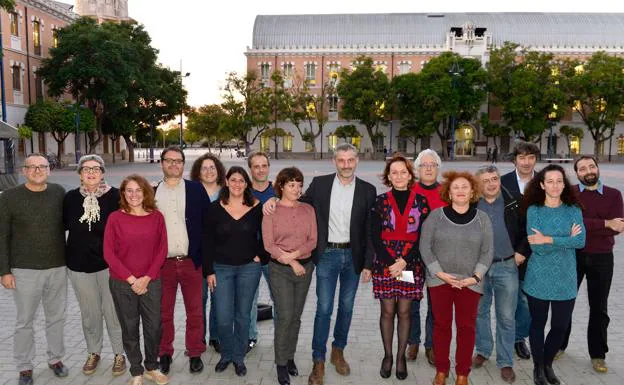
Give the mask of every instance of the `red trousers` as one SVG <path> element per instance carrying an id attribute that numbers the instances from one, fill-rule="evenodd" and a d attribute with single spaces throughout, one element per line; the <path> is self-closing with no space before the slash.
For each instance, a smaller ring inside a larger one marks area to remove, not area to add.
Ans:
<path id="1" fill-rule="evenodd" d="M 174 355 L 173 343 L 175 335 L 174 314 L 178 284 L 180 285 L 186 312 L 186 324 L 185 345 L 189 357 L 199 357 L 206 350 L 205 343 L 202 342 L 204 337 L 202 290 L 203 277 L 201 267 L 195 268 L 191 257 L 183 260 L 171 259 L 166 259 L 161 271 L 162 292 L 161 303 L 162 334 L 160 342 L 159 355 Z"/>
<path id="2" fill-rule="evenodd" d="M 429 288 L 431 299 L 434 323 L 433 332 L 433 340 L 436 368 L 438 372 L 449 373 L 450 369 L 450 346 L 452 335 L 453 307 L 455 308 L 456 342 L 456 374 L 467 376 L 470 372 L 472 361 L 472 356 L 475 344 L 476 323 L 480 294 L 468 288 L 457 289 L 447 284 Z"/>

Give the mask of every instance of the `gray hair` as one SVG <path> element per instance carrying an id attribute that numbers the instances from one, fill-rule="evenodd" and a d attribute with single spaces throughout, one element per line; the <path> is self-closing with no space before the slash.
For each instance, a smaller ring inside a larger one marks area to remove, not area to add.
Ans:
<path id="1" fill-rule="evenodd" d="M 478 177 L 483 174 L 486 173 L 496 173 L 500 177 L 500 173 L 498 169 L 495 165 L 484 165 L 479 167 L 475 173 L 475 176 Z"/>
<path id="2" fill-rule="evenodd" d="M 77 171 L 79 174 L 83 164 L 88 161 L 94 161 L 98 163 L 99 163 L 101 170 L 102 168 L 102 173 L 105 173 L 105 164 L 103 159 L 99 155 L 93 154 L 89 154 L 81 157 L 78 162 L 77 169 Z"/>
<path id="3" fill-rule="evenodd" d="M 419 153 L 417 157 L 414 161 L 414 165 L 417 170 L 421 166 L 422 160 L 425 156 L 429 156 L 433 157 L 439 168 L 440 167 L 441 169 L 442 163 L 441 159 L 437 152 L 429 148 L 424 150 Z"/>
<path id="4" fill-rule="evenodd" d="M 354 152 L 355 155 L 358 156 L 358 152 L 357 148 L 353 145 L 349 143 L 342 143 L 338 145 L 337 145 L 334 151 L 334 159 L 336 158 L 336 154 L 339 152 L 343 152 L 350 151 Z"/>

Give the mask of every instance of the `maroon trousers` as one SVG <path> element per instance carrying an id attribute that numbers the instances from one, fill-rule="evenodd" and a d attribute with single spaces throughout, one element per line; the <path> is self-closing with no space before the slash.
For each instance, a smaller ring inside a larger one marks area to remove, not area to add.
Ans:
<path id="1" fill-rule="evenodd" d="M 480 294 L 468 288 L 457 289 L 447 284 L 429 288 L 431 299 L 434 323 L 433 332 L 433 342 L 436 368 L 438 372 L 449 373 L 450 369 L 450 347 L 452 336 L 452 323 L 454 318 L 457 331 L 456 338 L 456 374 L 467 376 L 470 372 L 472 361 L 472 356 L 475 344 L 476 323 Z M 453 306 L 455 310 L 455 317 L 453 317 Z"/>
<path id="2" fill-rule="evenodd" d="M 203 277 L 201 267 L 196 269 L 191 258 L 180 260 L 171 258 L 165 261 L 161 271 L 162 292 L 161 303 L 162 334 L 160 342 L 159 355 L 174 355 L 173 343 L 175 335 L 174 314 L 178 284 L 180 284 L 186 312 L 186 324 L 185 345 L 189 357 L 199 357 L 206 350 L 205 343 L 202 342 L 204 337 L 202 290 Z"/>

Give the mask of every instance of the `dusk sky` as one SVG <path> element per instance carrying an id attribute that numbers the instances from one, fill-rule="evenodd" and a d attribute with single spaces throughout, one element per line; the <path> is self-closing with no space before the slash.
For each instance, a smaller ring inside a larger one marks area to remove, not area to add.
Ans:
<path id="1" fill-rule="evenodd" d="M 227 0 L 223 1 L 187 0 L 166 1 L 162 0 L 129 0 L 129 13 L 132 18 L 143 24 L 151 36 L 153 46 L 160 51 L 159 57 L 160 63 L 179 71 L 181 59 L 184 71 L 192 74 L 183 81 L 189 93 L 189 104 L 195 106 L 221 102 L 221 87 L 228 71 L 245 72 L 245 51 L 252 41 L 253 26 L 256 15 L 339 13 L 392 13 L 491 12 L 624 12 L 624 2 L 609 0 L 574 2 L 567 0 L 530 0 L 518 1 L 484 0 L 477 2 L 450 0 L 444 2 L 395 0 L 391 2 L 366 0 L 337 0 L 291 1 L 279 0 L 255 1 Z M 60 0 L 73 5 L 73 0 Z"/>

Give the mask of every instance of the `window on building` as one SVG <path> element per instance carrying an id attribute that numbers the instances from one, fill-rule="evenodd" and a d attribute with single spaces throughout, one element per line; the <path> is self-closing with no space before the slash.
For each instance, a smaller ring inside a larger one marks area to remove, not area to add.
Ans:
<path id="1" fill-rule="evenodd" d="M 397 139 L 397 150 L 402 153 L 405 154 L 407 153 L 407 146 L 408 140 L 407 138 L 403 136 L 399 136 Z"/>
<path id="2" fill-rule="evenodd" d="M 43 81 L 39 76 L 35 76 L 35 88 L 36 100 L 39 101 L 43 100 Z"/>
<path id="3" fill-rule="evenodd" d="M 401 75 L 409 73 L 411 68 L 410 64 L 407 62 L 403 62 L 399 64 L 399 74 Z"/>
<path id="4" fill-rule="evenodd" d="M 316 74 L 316 65 L 313 63 L 307 63 L 305 66 L 305 72 L 306 80 L 310 85 L 314 85 L 316 84 L 315 80 Z"/>
<path id="5" fill-rule="evenodd" d="M 379 63 L 375 65 L 375 71 L 381 71 L 382 73 L 386 73 L 387 69 L 387 65 L 384 63 Z"/>
<path id="6" fill-rule="evenodd" d="M 581 154 L 580 153 L 581 145 L 581 141 L 579 137 L 577 136 L 571 136 L 570 139 L 570 154 L 575 155 Z"/>
<path id="7" fill-rule="evenodd" d="M 329 112 L 337 112 L 338 110 L 338 96 L 336 95 L 330 95 L 328 98 L 328 108 Z"/>
<path id="8" fill-rule="evenodd" d="M 268 82 L 270 78 L 270 67 L 269 63 L 263 63 L 260 65 L 261 73 L 261 80 L 264 82 Z"/>
<path id="9" fill-rule="evenodd" d="M 19 24 L 18 19 L 19 21 L 19 16 L 17 12 L 9 12 L 10 25 L 11 31 L 11 35 L 14 36 L 19 36 Z"/>
<path id="10" fill-rule="evenodd" d="M 36 20 L 36 21 L 33 22 L 33 35 L 34 53 L 37 55 L 41 55 L 41 26 L 40 22 Z"/>
<path id="11" fill-rule="evenodd" d="M 340 65 L 337 63 L 331 63 L 329 66 L 329 76 L 330 84 L 333 86 L 337 86 L 337 85 L 339 81 L 339 77 Z"/>
<path id="12" fill-rule="evenodd" d="M 292 87 L 293 81 L 294 69 L 294 65 L 291 63 L 285 63 L 284 62 L 282 70 L 283 68 L 284 87 L 288 88 Z"/>
<path id="13" fill-rule="evenodd" d="M 624 135 L 620 135 L 617 139 L 617 155 L 620 156 L 624 156 Z"/>
<path id="14" fill-rule="evenodd" d="M 58 36 L 58 32 L 55 28 L 55 30 L 53 30 L 53 47 L 56 48 L 58 47 L 58 40 L 59 42 Z"/>
<path id="15" fill-rule="evenodd" d="M 12 65 L 12 69 L 13 91 L 21 91 L 22 87 L 21 86 L 21 70 L 20 66 L 16 65 Z"/>

